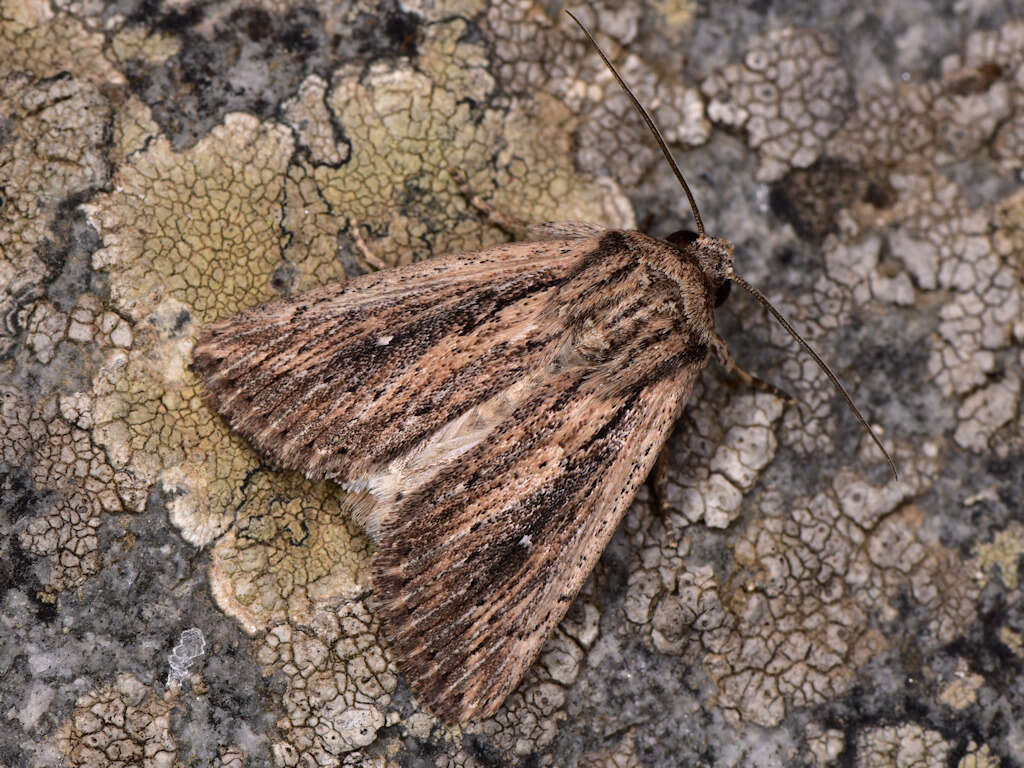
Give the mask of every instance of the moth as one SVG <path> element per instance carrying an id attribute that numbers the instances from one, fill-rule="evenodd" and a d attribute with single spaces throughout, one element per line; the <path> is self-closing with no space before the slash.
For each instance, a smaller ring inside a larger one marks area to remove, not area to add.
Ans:
<path id="1" fill-rule="evenodd" d="M 279 467 L 338 482 L 354 494 L 353 514 L 377 543 L 372 565 L 374 596 L 386 640 L 401 674 L 424 705 L 449 723 L 491 716 L 515 688 L 566 611 L 644 482 L 711 355 L 750 383 L 774 389 L 739 369 L 715 330 L 713 312 L 734 282 L 751 293 L 822 367 L 881 449 L 879 441 L 829 368 L 756 289 L 734 272 L 732 244 L 706 235 L 697 205 L 659 130 L 585 27 L 571 14 L 638 110 L 683 188 L 694 216 L 696 232 L 679 232 L 662 241 L 635 231 L 616 231 L 585 224 L 547 225 L 542 241 L 507 244 L 377 272 L 252 309 L 203 329 L 194 351 L 193 368 L 227 424 Z"/>

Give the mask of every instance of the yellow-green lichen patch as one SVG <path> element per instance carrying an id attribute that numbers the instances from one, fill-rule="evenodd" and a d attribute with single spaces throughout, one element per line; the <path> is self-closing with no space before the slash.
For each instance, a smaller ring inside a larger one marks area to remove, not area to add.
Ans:
<path id="1" fill-rule="evenodd" d="M 145 765 L 149 768 L 171 768 L 176 764 L 177 746 L 171 734 L 171 721 L 174 701 L 161 698 L 131 674 L 121 672 L 112 684 L 106 685 L 81 696 L 77 701 L 69 722 L 65 724 L 59 737 L 60 748 L 69 764 L 75 768 L 128 768 Z"/>
<path id="2" fill-rule="evenodd" d="M 104 242 L 93 264 L 110 275 L 111 301 L 134 322 L 128 348 L 110 353 L 94 383 L 92 436 L 116 468 L 144 487 L 155 482 L 165 495 L 172 523 L 197 547 L 213 543 L 210 582 L 219 606 L 267 644 L 286 626 L 300 635 L 325 606 L 347 599 L 355 606 L 367 587 L 367 543 L 349 527 L 343 493 L 334 485 L 254 471 L 258 459 L 207 410 L 187 365 L 198 326 L 283 292 L 300 291 L 343 276 L 337 255 L 339 222 L 358 221 L 363 235 L 386 232 L 389 239 L 370 238 L 373 249 L 397 262 L 482 243 L 487 230 L 446 175 L 452 160 L 479 181 L 491 179 L 496 155 L 501 183 L 494 201 L 527 219 L 580 218 L 624 225 L 632 220 L 631 208 L 612 183 L 585 180 L 574 172 L 570 156 L 570 114 L 552 99 L 472 114 L 465 95 L 483 103 L 491 87 L 480 46 L 459 41 L 465 25 L 456 21 L 429 29 L 418 67 L 336 73 L 329 91 L 313 77 L 285 113 L 306 153 L 294 153 L 293 134 L 282 126 L 234 114 L 193 148 L 180 154 L 155 132 L 148 110 L 137 104 L 115 131 L 121 165 L 111 191 L 95 198 L 86 209 Z M 337 755 L 368 744 L 382 725 L 393 676 L 372 690 L 352 666 L 353 689 L 299 703 L 308 692 L 301 674 L 295 677 L 288 737 L 277 748 L 285 765 L 289 755 Z M 551 743 L 564 689 L 579 674 L 579 642 L 566 640 L 566 649 L 550 648 L 537 672 L 551 671 L 526 689 L 503 733 Z M 352 147 L 336 142 L 324 96 Z M 332 661 L 316 677 L 337 678 Z M 292 661 L 266 664 L 292 674 Z M 298 710 L 314 712 L 316 722 L 297 717 Z"/>
<path id="3" fill-rule="evenodd" d="M 143 482 L 158 483 L 167 496 L 172 521 L 192 544 L 204 547 L 228 528 L 245 496 L 241 484 L 259 460 L 202 402 L 202 393 L 188 368 L 195 336 L 202 324 L 273 297 L 277 291 L 302 290 L 342 276 L 337 258 L 337 223 L 328 215 L 306 165 L 291 165 L 292 141 L 287 129 L 235 114 L 188 152 L 174 152 L 162 136 L 132 154 L 121 148 L 128 163 L 117 172 L 115 191 L 99 196 L 87 209 L 105 244 L 93 261 L 109 272 L 112 300 L 135 320 L 136 349 L 109 357 L 96 381 L 96 437 L 115 463 Z M 139 130 L 122 132 L 124 138 L 145 136 L 149 114 L 137 110 Z"/>
<path id="4" fill-rule="evenodd" d="M 159 64 L 177 54 L 181 47 L 181 39 L 162 32 L 153 32 L 141 25 L 124 26 L 113 38 L 107 50 L 110 56 L 117 64 L 122 65 L 131 60 L 141 60 L 151 64 Z"/>
<path id="5" fill-rule="evenodd" d="M 1020 582 L 1020 577 L 1018 564 L 1024 552 L 1024 525 L 1014 521 L 1006 529 L 995 534 L 991 542 L 977 545 L 975 551 L 976 564 L 979 569 L 987 574 L 991 573 L 994 567 L 998 567 L 1000 576 L 1005 587 L 1011 592 L 1015 592 Z"/>
<path id="6" fill-rule="evenodd" d="M 4 205 L 0 208 L 0 284 L 6 288 L 0 302 L 9 303 L 17 286 L 37 285 L 47 273 L 40 256 L 54 220 L 57 201 L 105 183 L 108 173 L 105 154 L 105 131 L 111 116 L 110 106 L 95 85 L 65 73 L 49 80 L 39 81 L 26 74 L 13 74 L 0 82 L 0 113 L 6 117 L 5 139 L 0 144 L 0 176 L 3 180 Z"/>
<path id="7" fill-rule="evenodd" d="M 53 77 L 63 72 L 71 72 L 77 78 L 97 84 L 106 83 L 124 84 L 125 80 L 122 74 L 104 58 L 104 36 L 102 32 L 87 30 L 78 20 L 67 14 L 53 11 L 53 6 L 45 0 L 1 0 L 0 5 L 0 58 L 7 72 L 23 72 L 40 79 Z"/>
<path id="8" fill-rule="evenodd" d="M 105 306 L 95 295 L 85 292 L 72 297 L 43 297 L 41 287 L 53 268 L 42 261 L 58 223 L 60 201 L 106 184 L 109 178 L 107 137 L 113 108 L 97 86 L 82 77 L 63 73 L 41 81 L 22 73 L 9 76 L 0 87 L 0 111 L 7 115 L 8 138 L 0 147 L 0 173 L 5 179 L 5 201 L 0 218 L 0 309 L 9 322 L 4 323 L 5 349 L 23 343 L 44 378 L 50 376 L 58 394 L 33 400 L 34 393 L 7 391 L 0 449 L 12 466 L 24 467 L 36 488 L 51 492 L 52 504 L 18 533 L 24 549 L 42 558 L 46 570 L 40 569 L 41 598 L 54 601 L 58 592 L 80 584 L 99 570 L 103 562 L 97 530 L 105 513 L 140 509 L 147 492 L 147 479 L 135 476 L 109 454 L 95 435 L 95 396 L 86 383 L 85 391 L 69 391 L 78 376 L 87 383 L 107 354 L 114 350 L 128 350 L 135 341 L 131 323 Z M 89 73 L 84 63 L 76 72 Z M 35 38 L 25 31 L 26 44 Z"/>
<path id="9" fill-rule="evenodd" d="M 305 291 L 333 281 L 342 281 L 345 276 L 341 263 L 337 257 L 339 249 L 338 234 L 342 223 L 331 212 L 322 197 L 317 183 L 315 169 L 301 159 L 289 167 L 284 189 L 285 195 L 281 225 L 287 235 L 287 242 L 282 261 L 277 264 L 270 280 L 275 290 L 292 293 Z"/>
<path id="10" fill-rule="evenodd" d="M 110 152 L 111 163 L 118 167 L 127 163 L 130 155 L 144 148 L 147 143 L 159 133 L 159 127 L 153 119 L 149 107 L 132 94 L 124 101 L 114 115 L 112 135 L 113 143 Z"/>
<path id="11" fill-rule="evenodd" d="M 369 543 L 352 529 L 340 489 L 331 483 L 314 483 L 293 475 L 272 475 L 258 472 L 241 488 L 236 522 L 214 547 L 210 577 L 213 594 L 219 605 L 250 633 L 267 628 L 271 623 L 287 620 L 306 621 L 313 610 L 324 600 L 356 598 L 369 587 L 366 560 Z"/>
<path id="12" fill-rule="evenodd" d="M 659 13 L 663 16 L 670 27 L 680 28 L 692 24 L 698 8 L 694 0 L 656 0 L 655 5 Z"/>
<path id="13" fill-rule="evenodd" d="M 159 137 L 115 174 L 115 191 L 96 198 L 87 208 L 91 221 L 102 236 L 104 247 L 94 255 L 94 266 L 110 273 L 111 298 L 117 306 L 139 319 L 168 296 L 186 304 L 195 320 L 203 324 L 274 296 L 269 277 L 283 257 L 287 236 L 281 225 L 284 192 L 293 145 L 291 135 L 283 126 L 261 122 L 248 115 L 232 114 L 189 152 L 176 153 L 165 138 Z M 323 264 L 299 262 L 296 267 L 319 273 Z"/>
<path id="14" fill-rule="evenodd" d="M 470 106 L 469 97 L 483 101 L 492 84 L 482 65 L 480 45 L 458 41 L 464 23 L 456 21 L 431 28 L 421 50 L 422 69 L 404 65 L 394 68 L 374 67 L 366 74 L 349 69 L 336 71 L 327 99 L 351 144 L 351 157 L 340 169 L 322 165 L 315 170 L 323 195 L 337 215 L 368 230 L 371 249 L 389 263 L 407 263 L 430 255 L 478 247 L 503 236 L 495 232 L 485 235 L 475 211 L 469 211 L 447 169 L 452 165 L 468 176 L 476 191 L 499 207 L 526 220 L 581 219 L 626 226 L 632 218 L 629 206 L 613 187 L 578 176 L 569 155 L 572 115 L 553 101 L 515 102 L 507 112 Z"/>

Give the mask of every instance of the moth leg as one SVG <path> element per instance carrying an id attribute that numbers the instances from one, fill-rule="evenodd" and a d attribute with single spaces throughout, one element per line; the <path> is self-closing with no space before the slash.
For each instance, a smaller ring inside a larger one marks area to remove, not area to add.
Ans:
<path id="1" fill-rule="evenodd" d="M 391 266 L 375 254 L 367 245 L 360 232 L 360 226 L 358 221 L 354 218 L 349 218 L 350 235 L 355 246 L 369 266 L 379 270 L 386 269 Z"/>
<path id="2" fill-rule="evenodd" d="M 799 402 L 793 396 L 774 385 L 744 370 L 733 358 L 724 339 L 716 333 L 712 333 L 711 345 L 715 355 L 724 369 L 729 373 L 737 377 L 752 388 L 772 394 L 790 403 Z"/>
<path id="3" fill-rule="evenodd" d="M 532 224 L 511 214 L 498 210 L 474 192 L 465 175 L 460 169 L 449 167 L 448 171 L 459 187 L 461 192 L 469 204 L 484 216 L 488 222 L 502 229 L 518 240 L 541 240 L 578 238 L 598 236 L 605 231 L 605 227 L 581 221 L 547 222 Z"/>
<path id="4" fill-rule="evenodd" d="M 449 165 L 448 171 L 468 203 L 486 218 L 488 222 L 506 231 L 518 240 L 525 240 L 529 238 L 529 225 L 523 220 L 510 214 L 499 211 L 474 192 L 468 181 L 467 176 L 459 169 Z"/>
<path id="5" fill-rule="evenodd" d="M 663 514 L 669 510 L 668 497 L 668 480 L 669 458 L 668 440 L 660 448 L 657 459 L 648 476 L 647 482 L 652 494 L 656 511 Z"/>

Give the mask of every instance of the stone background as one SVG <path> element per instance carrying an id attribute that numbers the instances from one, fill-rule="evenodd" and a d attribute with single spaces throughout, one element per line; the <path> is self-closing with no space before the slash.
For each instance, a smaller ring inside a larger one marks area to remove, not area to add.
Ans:
<path id="1" fill-rule="evenodd" d="M 710 365 L 673 437 L 671 514 L 654 516 L 643 493 L 541 659 L 495 719 L 450 730 L 418 708 L 377 637 L 368 577 L 369 542 L 347 521 L 342 491 L 271 470 L 205 408 L 187 364 L 199 327 L 248 305 L 371 269 L 352 243 L 357 230 L 386 265 L 503 240 L 466 207 L 446 169 L 456 164 L 492 203 L 530 220 L 577 218 L 664 235 L 689 224 L 687 205 L 636 116 L 557 2 L 440 0 L 320 3 L 0 0 L 0 766 L 846 766 L 1019 765 L 1024 754 L 1024 417 L 1020 402 L 1024 349 L 1024 7 L 1014 0 L 860 2 L 638 0 L 577 8 L 662 126 L 696 194 L 709 231 L 736 243 L 738 271 L 762 289 L 835 367 L 900 464 L 896 481 L 824 377 L 752 300 L 735 292 L 717 320 L 740 363 L 803 398 L 802 410 L 745 389 Z"/>

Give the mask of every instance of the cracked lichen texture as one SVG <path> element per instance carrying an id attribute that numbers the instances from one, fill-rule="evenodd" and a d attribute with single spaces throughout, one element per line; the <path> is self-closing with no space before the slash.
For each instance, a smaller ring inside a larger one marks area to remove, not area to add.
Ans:
<path id="1" fill-rule="evenodd" d="M 494 41 L 494 66 L 500 81 L 511 91 L 530 93 L 541 89 L 566 105 L 573 113 L 586 115 L 575 130 L 575 159 L 580 167 L 589 171 L 606 173 L 627 188 L 632 188 L 662 166 L 663 160 L 624 92 L 572 22 L 563 16 L 554 24 L 531 0 L 489 3 L 481 23 Z M 711 127 L 705 115 L 702 100 L 696 86 L 687 87 L 679 72 L 663 73 L 643 59 L 642 52 L 631 48 L 647 10 L 640 4 L 598 2 L 575 9 L 600 42 L 638 98 L 650 110 L 668 141 L 693 147 L 707 142 Z M 689 14 L 671 14 L 661 19 L 679 29 L 691 20 Z"/>
<path id="2" fill-rule="evenodd" d="M 57 212 L 50 203 L 103 185 L 110 174 L 103 147 L 112 109 L 99 88 L 124 83 L 124 77 L 103 57 L 103 34 L 89 31 L 65 14 L 54 14 L 49 4 L 40 0 L 3 0 L 0 4 L 0 60 L 3 64 L 3 77 L 0 81 L 0 115 L 4 116 L 4 139 L 0 144 L 0 176 L 3 182 L 3 204 L 0 208 L 0 284 L 6 287 L 0 299 L 0 310 L 8 320 L 0 334 L 7 337 L 12 327 L 11 318 L 35 299 L 34 291 L 48 272 L 40 256 Z"/>
<path id="3" fill-rule="evenodd" d="M 56 201 L 83 194 L 108 182 L 110 170 L 103 146 L 113 111 L 101 89 L 124 80 L 102 57 L 102 35 L 88 34 L 77 22 L 52 14 L 48 5 L 40 3 L 0 4 L 0 59 L 10 68 L 0 84 L 0 114 L 4 114 L 4 140 L 0 145 L 0 165 L 4 202 L 0 214 L 0 312 L 4 320 L 0 335 L 3 380 L 0 419 L 0 458 L 6 466 L 24 468 L 34 486 L 46 492 L 47 503 L 38 517 L 22 522 L 17 531 L 21 546 L 39 558 L 39 598 L 52 602 L 57 592 L 80 583 L 102 566 L 97 533 L 103 514 L 139 507 L 146 489 L 107 456 L 93 435 L 92 395 L 88 392 L 46 391 L 50 379 L 45 367 L 57 363 L 78 372 L 88 372 L 99 356 L 97 347 L 124 348 L 132 343 L 131 325 L 89 293 L 80 293 L 70 307 L 45 297 L 42 283 L 53 275 L 45 258 L 59 213 Z M 20 364 L 39 369 L 43 395 L 26 392 L 14 376 Z"/>
<path id="4" fill-rule="evenodd" d="M 436 0 L 404 0 L 403 7 L 432 21 L 441 21 L 454 12 L 478 13 L 477 21 L 490 42 L 488 68 L 502 85 L 501 101 L 514 94 L 529 98 L 547 94 L 574 116 L 586 115 L 572 126 L 573 140 L 571 150 L 576 165 L 587 172 L 606 174 L 628 190 L 652 175 L 665 162 L 652 142 L 648 130 L 636 114 L 630 102 L 582 34 L 568 18 L 560 15 L 555 20 L 534 0 L 512 0 L 487 3 L 479 2 L 441 3 Z M 692 8 L 684 10 L 668 4 L 654 11 L 639 4 L 597 2 L 574 9 L 604 47 L 636 95 L 653 114 L 668 141 L 695 147 L 706 142 L 711 131 L 697 86 L 685 84 L 678 71 L 664 72 L 643 58 L 643 51 L 632 49 L 645 15 L 654 12 L 673 29 L 684 29 L 692 19 Z M 533 170 L 518 166 L 522 174 L 534 175 Z"/>
<path id="5" fill-rule="evenodd" d="M 60 735 L 62 750 L 72 765 L 84 768 L 129 768 L 143 765 L 149 768 L 170 768 L 176 764 L 177 747 L 171 734 L 171 720 L 174 707 L 173 696 L 162 700 L 147 686 L 131 674 L 121 672 L 112 683 L 85 694 L 77 700 L 69 722 L 65 724 Z"/>
<path id="6" fill-rule="evenodd" d="M 710 97 L 709 114 L 718 122 L 747 129 L 747 142 L 762 154 L 762 178 L 775 180 L 823 157 L 882 174 L 896 199 L 885 208 L 859 202 L 836 213 L 840 231 L 823 243 L 825 266 L 812 292 L 779 303 L 810 341 L 821 339 L 877 306 L 915 306 L 928 292 L 943 291 L 938 331 L 932 338 L 928 370 L 944 397 L 961 397 L 955 416 L 959 423 L 953 438 L 959 447 L 983 453 L 1000 429 L 1013 427 L 1018 413 L 1020 366 L 1012 351 L 1024 336 L 1019 251 L 1020 196 L 972 211 L 965 190 L 941 173 L 943 168 L 968 159 L 988 142 L 1004 146 L 1008 122 L 1024 109 L 1020 72 L 1024 72 L 1024 34 L 1019 21 L 998 32 L 972 33 L 965 46 L 966 54 L 946 57 L 942 79 L 892 85 L 875 84 L 853 93 L 842 72 L 836 46 L 819 32 L 785 29 L 752 41 L 745 60 L 711 76 L 703 87 Z M 804 453 L 830 449 L 836 424 L 828 414 L 826 389 L 816 383 L 805 392 L 808 410 L 787 412 L 785 441 Z M 825 382 L 808 359 L 792 359 L 784 371 L 792 380 Z M 979 78 L 978 72 L 987 62 L 995 67 L 996 79 Z M 889 226 L 888 244 L 874 232 Z M 772 333 L 781 344 L 786 338 L 777 327 Z M 820 77 L 795 77 L 820 70 Z"/>
<path id="7" fill-rule="evenodd" d="M 625 604 L 627 619 L 648 631 L 653 645 L 663 653 L 701 653 L 707 673 L 718 688 L 718 705 L 764 727 L 778 725 L 792 707 L 812 707 L 843 695 L 855 681 L 855 670 L 888 646 L 876 625 L 896 619 L 901 596 L 909 592 L 930 617 L 923 641 L 935 647 L 958 636 L 971 621 L 981 586 L 971 567 L 922 531 L 923 511 L 906 503 L 934 476 L 935 467 L 923 462 L 903 461 L 901 480 L 875 487 L 849 474 L 838 475 L 830 491 L 811 498 L 787 499 L 775 491 L 761 494 L 753 500 L 759 516 L 742 531 L 733 548 L 737 569 L 721 584 L 710 567 L 692 564 L 685 542 L 687 522 L 673 515 L 658 521 L 629 517 L 630 533 L 639 544 L 638 567 L 631 572 Z"/>
<path id="8" fill-rule="evenodd" d="M 858 766 L 865 768 L 920 768 L 945 764 L 951 745 L 936 731 L 927 729 L 917 724 L 907 724 L 895 726 L 875 728 L 863 734 L 858 741 Z"/>
<path id="9" fill-rule="evenodd" d="M 21 328 L 45 325 L 47 334 L 56 339 L 60 337 L 58 326 L 67 319 L 49 316 L 60 313 L 39 302 L 39 286 L 50 271 L 43 258 L 57 213 L 52 201 L 79 194 L 106 183 L 109 172 L 103 147 L 112 109 L 95 84 L 65 73 L 44 81 L 25 73 L 11 74 L 0 82 L 0 112 L 5 118 L 5 137 L 0 146 L 0 176 L 3 180 L 3 204 L 0 208 L 0 283 L 5 287 L 0 297 L 0 310 L 5 320 L 0 332 L 0 348 L 9 353 Z"/>
<path id="10" fill-rule="evenodd" d="M 831 36 L 821 31 L 781 28 L 750 40 L 743 62 L 730 64 L 703 81 L 702 89 L 708 100 L 707 112 L 711 120 L 745 132 L 750 146 L 758 151 L 760 159 L 758 178 L 763 181 L 773 181 L 783 176 L 788 169 L 807 167 L 817 160 L 827 139 L 839 128 L 846 114 L 850 97 L 850 78 L 839 57 L 839 47 Z"/>
<path id="11" fill-rule="evenodd" d="M 781 29 L 752 40 L 743 62 L 727 66 L 704 83 L 711 120 L 746 130 L 746 141 L 759 152 L 762 180 L 775 180 L 826 157 L 870 169 L 880 166 L 895 198 L 887 207 L 856 203 L 838 213 L 838 232 L 823 242 L 825 266 L 810 292 L 793 299 L 773 299 L 808 339 L 828 346 L 829 335 L 892 308 L 920 306 L 925 294 L 937 294 L 937 329 L 930 339 L 928 373 L 956 427 L 949 435 L 906 445 L 898 435 L 888 441 L 900 466 L 900 479 L 881 485 L 864 480 L 860 466 L 836 473 L 828 490 L 806 498 L 770 491 L 743 498 L 775 452 L 771 412 L 744 424 L 714 392 L 702 394 L 721 426 L 706 424 L 694 408 L 686 413 L 686 431 L 674 443 L 690 464 L 672 472 L 671 513 L 657 520 L 631 513 L 625 524 L 636 549 L 624 605 L 626 616 L 660 652 L 698 655 L 716 688 L 717 704 L 744 720 L 765 726 L 776 726 L 794 709 L 838 700 L 855 685 L 858 670 L 893 642 L 880 628 L 896 620 L 906 594 L 925 618 L 920 647 L 936 649 L 965 633 L 976 618 L 981 591 L 999 567 L 1005 585 L 1017 585 L 1013 553 L 1019 552 L 1020 526 L 1011 526 L 967 560 L 938 541 L 917 499 L 941 478 L 950 452 L 1019 453 L 1022 283 L 1021 194 L 971 210 L 964 190 L 940 170 L 970 157 L 989 141 L 1004 146 L 1007 121 L 1018 110 L 1024 41 L 1017 23 L 998 32 L 976 33 L 967 41 L 965 59 L 947 58 L 942 80 L 854 91 L 835 43 L 819 31 Z M 834 452 L 837 431 L 827 382 L 810 359 L 793 357 L 783 367 L 784 380 L 795 382 L 807 408 L 787 410 L 780 441 L 804 456 Z M 758 510 L 736 532 L 733 569 L 726 577 L 695 557 L 686 540 L 693 522 L 730 524 L 747 509 Z M 869 764 L 936 764 L 948 748 L 937 734 L 919 733 L 911 750 L 887 752 L 892 735 L 883 729 L 866 736 L 861 752 Z M 977 83 L 983 62 L 995 61 L 999 77 Z M 859 460 L 871 465 L 881 457 L 865 438 Z M 815 754 L 839 753 L 823 734 L 813 744 Z M 773 327 L 773 343 L 785 344 L 785 333 Z M 733 399 L 738 414 L 758 411 Z"/>
<path id="12" fill-rule="evenodd" d="M 481 244 L 479 223 L 455 192 L 448 167 L 456 167 L 467 175 L 471 186 L 495 205 L 526 220 L 583 218 L 622 225 L 632 223 L 631 207 L 613 185 L 578 178 L 571 160 L 570 137 L 576 118 L 564 105 L 551 98 L 513 101 L 507 110 L 475 110 L 470 102 L 485 102 L 495 85 L 481 47 L 462 41 L 465 23 L 456 21 L 428 28 L 417 67 L 374 65 L 364 78 L 344 68 L 335 73 L 326 101 L 349 136 L 352 156 L 340 168 L 322 163 L 313 172 L 325 200 L 338 215 L 372 233 L 371 248 L 389 264 L 405 263 L 437 253 L 467 249 Z M 553 132 L 543 126 L 561 126 Z"/>

